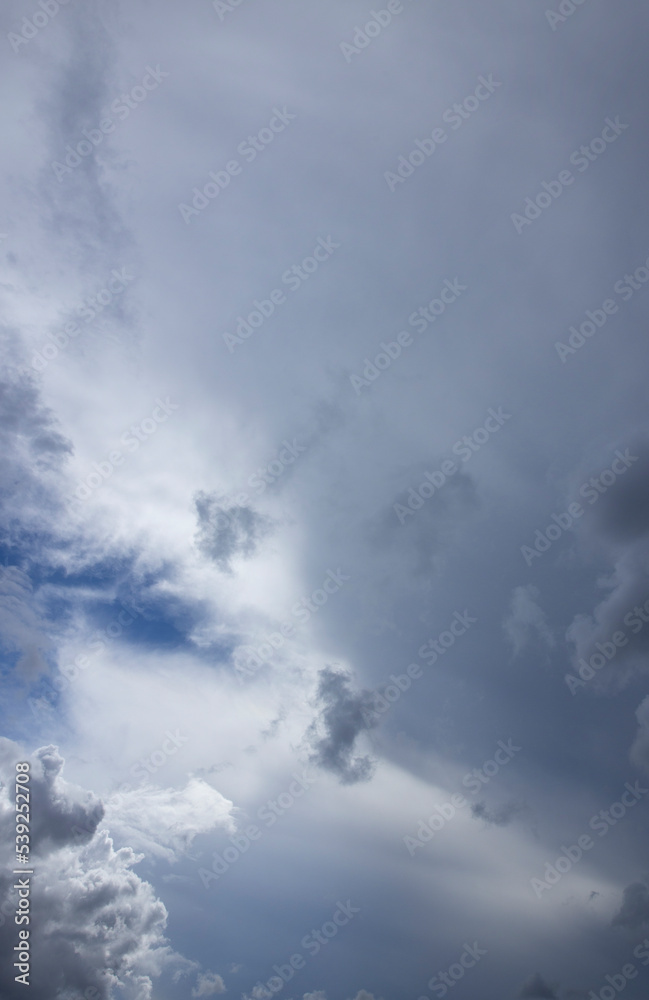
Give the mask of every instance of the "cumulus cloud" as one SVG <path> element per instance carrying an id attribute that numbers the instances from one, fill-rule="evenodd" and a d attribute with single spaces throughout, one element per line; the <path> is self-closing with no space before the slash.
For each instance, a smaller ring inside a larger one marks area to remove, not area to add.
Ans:
<path id="1" fill-rule="evenodd" d="M 37 860 L 37 875 L 31 881 L 30 947 L 39 960 L 31 965 L 30 995 L 37 1000 L 49 1000 L 94 988 L 97 1000 L 108 1000 L 115 987 L 121 987 L 129 1000 L 150 1000 L 153 980 L 168 968 L 185 973 L 197 967 L 172 951 L 163 934 L 167 916 L 164 905 L 155 897 L 152 887 L 131 870 L 141 858 L 129 846 L 116 851 L 107 830 L 97 830 L 104 809 L 94 795 L 84 794 L 62 779 L 63 760 L 55 747 L 43 747 L 27 759 L 16 745 L 2 739 L 0 766 L 4 782 L 12 782 L 16 760 L 30 759 L 33 824 L 32 849 Z M 11 876 L 4 875 L 0 882 L 3 914 L 0 941 L 10 955 L 15 936 L 14 920 L 4 921 L 16 907 L 16 894 Z M 0 794 L 5 862 L 9 868 L 9 826 L 13 818 L 12 783 L 3 783 Z M 22 994 L 7 965 L 0 972 L 1 993 L 10 1000 Z M 75 827 L 82 827 L 87 832 L 79 838 Z"/>
<path id="2" fill-rule="evenodd" d="M 30 841 L 31 851 L 36 854 L 47 853 L 75 839 L 88 840 L 94 835 L 104 815 L 104 806 L 96 796 L 67 783 L 61 777 L 64 761 L 55 746 L 50 745 L 39 749 L 31 756 L 30 791 L 32 803 L 30 827 Z M 14 821 L 13 806 L 7 807 L 8 789 L 3 789 L 5 796 L 1 812 L 0 828 L 8 843 L 10 829 Z M 3 771 L 15 757 L 16 745 L 5 739 L 0 739 L 0 758 Z"/>
<path id="3" fill-rule="evenodd" d="M 555 639 L 547 623 L 546 615 L 538 603 L 539 591 L 534 585 L 518 586 L 513 592 L 510 605 L 510 610 L 503 623 L 503 627 L 516 656 L 528 644 L 535 634 L 550 648 L 554 647 Z"/>
<path id="4" fill-rule="evenodd" d="M 628 885 L 623 892 L 623 900 L 620 910 L 613 919 L 612 925 L 634 930 L 649 924 L 649 889 L 647 883 L 638 882 Z"/>
<path id="5" fill-rule="evenodd" d="M 209 971 L 198 975 L 196 986 L 192 990 L 192 997 L 198 998 L 203 997 L 209 997 L 227 991 L 224 982 L 221 976 L 215 973 Z"/>
<path id="6" fill-rule="evenodd" d="M 356 995 L 355 1000 L 377 1000 L 373 994 L 363 989 L 361 989 Z"/>
<path id="7" fill-rule="evenodd" d="M 319 672 L 319 683 L 316 700 L 323 706 L 318 716 L 307 730 L 306 739 L 311 748 L 310 761 L 316 765 L 337 775 L 343 784 L 350 784 L 371 779 L 375 769 L 375 761 L 368 755 L 354 755 L 357 740 L 361 734 L 377 725 L 378 717 L 374 709 L 374 694 L 366 689 L 355 694 L 351 688 L 351 677 L 347 671 L 326 667 Z"/>
<path id="8" fill-rule="evenodd" d="M 261 541 L 271 530 L 271 520 L 248 506 L 242 506 L 231 502 L 216 493 L 207 494 L 200 490 L 194 498 L 198 522 L 196 541 L 198 548 L 224 572 L 231 572 L 234 557 L 250 558 L 256 552 Z"/>

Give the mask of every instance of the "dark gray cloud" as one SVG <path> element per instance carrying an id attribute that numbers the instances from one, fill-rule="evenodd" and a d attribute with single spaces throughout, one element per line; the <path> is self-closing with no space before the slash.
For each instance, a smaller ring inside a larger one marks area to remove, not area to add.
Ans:
<path id="1" fill-rule="evenodd" d="M 603 536 L 622 543 L 641 538 L 649 531 L 649 443 L 639 440 L 628 449 L 634 462 L 618 481 L 601 496 L 593 507 L 593 516 L 594 526 Z"/>
<path id="2" fill-rule="evenodd" d="M 104 814 L 104 807 L 100 800 L 90 793 L 84 793 L 62 781 L 61 777 L 64 761 L 55 746 L 51 745 L 38 749 L 32 758 L 30 789 L 33 800 L 33 819 L 30 825 L 31 850 L 36 853 L 50 852 L 58 847 L 77 841 L 82 844 L 92 838 Z M 9 837 L 9 826 L 5 820 L 5 834 Z"/>
<path id="3" fill-rule="evenodd" d="M 196 543 L 200 550 L 224 572 L 232 572 L 232 561 L 237 557 L 248 559 L 255 554 L 261 542 L 270 532 L 272 523 L 268 517 L 259 513 L 249 506 L 242 506 L 231 502 L 216 493 L 209 494 L 201 491 L 194 498 L 198 521 L 198 531 L 196 537 Z"/>
<path id="4" fill-rule="evenodd" d="M 368 755 L 355 755 L 357 739 L 365 732 L 377 726 L 379 717 L 374 708 L 375 701 L 373 692 L 367 691 L 353 692 L 350 672 L 326 666 L 319 673 L 317 700 L 323 707 L 307 731 L 306 739 L 311 749 L 310 760 L 315 764 L 337 775 L 343 784 L 351 784 L 371 779 L 377 763 Z"/>
<path id="5" fill-rule="evenodd" d="M 638 930 L 649 924 L 649 890 L 647 882 L 637 882 L 629 885 L 624 889 L 621 907 L 613 919 L 612 926 L 621 927 L 631 930 Z"/>

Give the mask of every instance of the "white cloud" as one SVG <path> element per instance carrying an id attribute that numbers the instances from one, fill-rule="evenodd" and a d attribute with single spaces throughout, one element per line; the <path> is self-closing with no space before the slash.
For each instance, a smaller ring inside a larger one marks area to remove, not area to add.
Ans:
<path id="1" fill-rule="evenodd" d="M 192 997 L 196 998 L 213 996 L 226 991 L 224 982 L 221 976 L 215 973 L 209 971 L 204 973 L 200 973 L 198 977 L 196 986 L 192 990 Z"/>
<path id="2" fill-rule="evenodd" d="M 233 834 L 235 827 L 232 814 L 233 804 L 202 779 L 192 777 L 184 789 L 164 788 L 145 786 L 123 793 L 106 802 L 106 823 L 117 840 L 132 844 L 135 848 L 155 857 L 160 857 L 172 862 L 189 849 L 195 836 L 220 827 Z"/>

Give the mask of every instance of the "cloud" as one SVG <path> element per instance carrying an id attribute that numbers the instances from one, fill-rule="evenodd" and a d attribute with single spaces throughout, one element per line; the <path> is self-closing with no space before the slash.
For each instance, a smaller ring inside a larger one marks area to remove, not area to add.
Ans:
<path id="1" fill-rule="evenodd" d="M 162 788 L 145 786 L 120 794 L 106 803 L 106 822 L 116 840 L 130 844 L 152 856 L 163 858 L 171 862 L 175 861 L 178 855 L 186 852 L 197 835 L 220 827 L 233 834 L 236 828 L 232 816 L 233 803 L 200 778 L 192 777 L 184 789 Z"/>
<path id="2" fill-rule="evenodd" d="M 547 623 L 545 613 L 537 602 L 539 591 L 533 584 L 515 588 L 512 595 L 509 614 L 503 622 L 503 627 L 516 655 L 528 644 L 535 633 L 551 649 L 555 643 L 554 637 Z"/>
<path id="3" fill-rule="evenodd" d="M 637 882 L 629 885 L 623 890 L 623 900 L 620 910 L 613 919 L 612 926 L 616 926 L 634 930 L 639 929 L 645 925 L 649 925 L 649 889 L 646 883 Z"/>
<path id="4" fill-rule="evenodd" d="M 173 952 L 163 934 L 168 913 L 151 886 L 132 870 L 142 857 L 126 846 L 116 851 L 108 831 L 96 829 L 104 810 L 97 798 L 68 784 L 61 776 L 64 761 L 55 747 L 44 747 L 27 757 L 15 743 L 5 739 L 0 740 L 0 772 L 4 781 L 0 791 L 3 863 L 10 868 L 9 828 L 14 821 L 12 790 L 16 760 L 30 760 L 33 819 L 32 849 L 37 858 L 37 875 L 31 882 L 30 946 L 39 961 L 32 963 L 29 993 L 33 1000 L 50 1000 L 55 996 L 87 993 L 98 1000 L 108 1000 L 119 987 L 127 1000 L 151 1000 L 153 983 L 163 972 L 174 970 L 177 977 L 199 969 L 198 965 Z M 14 912 L 17 899 L 11 875 L 0 877 L 1 918 L 0 945 L 10 954 L 16 938 L 14 920 L 4 920 Z M 25 990 L 14 982 L 13 971 L 6 966 L 0 970 L 0 991 L 7 1000 L 16 1000 Z M 86 829 L 79 837 L 77 825 Z"/>
<path id="5" fill-rule="evenodd" d="M 543 979 L 539 973 L 535 973 L 521 988 L 518 994 L 519 1000 L 557 1000 L 558 994 L 558 987 L 550 985 Z"/>
<path id="6" fill-rule="evenodd" d="M 485 823 L 498 826 L 505 826 L 512 822 L 516 817 L 525 812 L 527 807 L 524 803 L 513 801 L 502 805 L 494 809 L 489 809 L 484 801 L 479 801 L 471 805 L 471 812 L 474 818 L 482 819 Z"/>
<path id="7" fill-rule="evenodd" d="M 59 432 L 53 412 L 40 402 L 38 389 L 33 379 L 11 367 L 0 381 L 0 440 L 4 461 L 11 459 L 29 459 L 35 469 L 40 471 L 61 465 L 73 451 L 72 443 Z"/>
<path id="8" fill-rule="evenodd" d="M 196 998 L 213 996 L 226 991 L 224 981 L 220 975 L 208 971 L 204 973 L 200 973 L 198 977 L 196 986 L 192 990 L 192 997 Z"/>
<path id="9" fill-rule="evenodd" d="M 354 1000 L 377 1000 L 373 994 L 363 989 L 361 989 L 357 994 Z"/>
<path id="10" fill-rule="evenodd" d="M 75 840 L 89 840 L 95 833 L 104 815 L 104 806 L 96 796 L 67 783 L 61 777 L 64 761 L 55 746 L 49 745 L 39 749 L 31 756 L 30 789 L 32 803 L 30 829 L 30 841 L 31 851 L 36 854 L 47 853 Z M 0 738 L 3 769 L 10 760 L 15 760 L 15 744 L 8 740 Z M 8 840 L 14 813 L 8 814 L 3 810 L 0 827 Z"/>
<path id="11" fill-rule="evenodd" d="M 350 673 L 328 667 L 320 671 L 317 699 L 324 707 L 307 731 L 306 738 L 312 749 L 310 760 L 316 765 L 337 775 L 344 785 L 369 780 L 374 772 L 376 764 L 369 756 L 354 756 L 355 745 L 359 736 L 376 725 L 379 719 L 373 709 L 374 694 L 366 690 L 353 694 L 350 684 Z"/>
<path id="12" fill-rule="evenodd" d="M 194 499 L 198 520 L 198 531 L 196 535 L 196 543 L 201 552 L 215 562 L 223 572 L 232 572 L 232 560 L 236 557 L 249 558 L 256 552 L 261 541 L 270 531 L 272 523 L 270 519 L 258 513 L 251 507 L 234 504 L 214 493 L 209 494 L 199 490 Z"/>
<path id="13" fill-rule="evenodd" d="M 62 509 L 56 478 L 73 452 L 72 443 L 60 433 L 53 412 L 41 403 L 38 387 L 30 376 L 20 373 L 16 367 L 10 367 L 0 380 L 0 458 L 3 474 L 0 484 L 0 524 L 4 527 L 9 545 L 23 550 L 38 551 L 35 544 L 37 539 L 49 538 L 54 515 Z"/>

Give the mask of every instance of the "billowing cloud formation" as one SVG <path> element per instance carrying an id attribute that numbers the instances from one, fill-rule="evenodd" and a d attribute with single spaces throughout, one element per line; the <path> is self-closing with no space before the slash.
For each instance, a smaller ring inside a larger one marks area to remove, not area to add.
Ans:
<path id="1" fill-rule="evenodd" d="M 553 647 L 555 642 L 553 635 L 547 623 L 545 613 L 537 602 L 539 595 L 539 589 L 533 585 L 518 586 L 514 591 L 511 599 L 510 612 L 503 622 L 503 627 L 516 655 L 526 646 L 534 633 L 549 647 Z"/>
<path id="2" fill-rule="evenodd" d="M 310 760 L 315 764 L 338 775 L 343 784 L 351 784 L 369 779 L 375 771 L 375 763 L 369 755 L 353 756 L 358 736 L 377 725 L 378 717 L 374 711 L 374 695 L 371 691 L 352 692 L 349 672 L 326 667 L 319 672 L 318 700 L 324 707 L 307 731 L 306 737 L 312 749 Z"/>
<path id="3" fill-rule="evenodd" d="M 195 495 L 195 503 L 198 519 L 197 545 L 204 554 L 213 560 L 222 571 L 231 572 L 232 561 L 235 557 L 250 558 L 256 551 L 261 541 L 270 531 L 271 521 L 250 507 L 231 503 L 216 493 L 208 494 L 202 491 Z"/>
<path id="4" fill-rule="evenodd" d="M 0 797 L 3 867 L 12 868 L 10 829 L 15 822 L 12 796 L 15 761 L 29 759 L 32 821 L 31 848 L 35 875 L 30 878 L 30 949 L 39 959 L 31 964 L 30 995 L 35 1000 L 56 1000 L 84 994 L 92 1000 L 110 1000 L 118 989 L 125 1000 L 151 1000 L 154 980 L 166 972 L 177 978 L 199 970 L 199 966 L 172 951 L 164 935 L 168 913 L 151 886 L 132 870 L 142 858 L 130 846 L 116 850 L 108 830 L 97 828 L 104 811 L 99 799 L 70 785 L 61 776 L 64 763 L 55 746 L 42 747 L 28 759 L 10 740 L 0 740 L 0 769 L 3 781 Z M 17 905 L 16 876 L 5 874 L 0 877 L 0 947 L 9 956 L 17 938 L 13 915 Z M 9 1000 L 24 996 L 25 986 L 14 982 L 14 971 L 6 962 L 0 972 L 0 993 Z M 197 981 L 195 996 L 210 996 L 222 981 L 215 973 L 207 973 Z"/>
<path id="5" fill-rule="evenodd" d="M 80 837 L 87 840 L 94 834 L 104 814 L 104 807 L 98 798 L 90 793 L 85 793 L 63 781 L 61 774 L 64 762 L 56 747 L 51 745 L 38 749 L 33 756 L 30 774 L 31 815 L 30 828 L 30 846 L 33 853 L 47 853 Z M 3 771 L 11 761 L 14 746 L 9 740 L 0 739 Z M 13 809 L 8 813 L 3 806 L 2 817 L 2 833 L 6 834 L 5 841 L 10 841 L 9 832 L 14 820 Z M 7 788 L 5 794 L 10 795 Z"/>
<path id="6" fill-rule="evenodd" d="M 649 925 L 649 889 L 646 883 L 637 882 L 629 885 L 624 889 L 622 906 L 612 921 L 613 926 L 618 926 L 633 930 L 637 930 L 645 925 Z"/>

